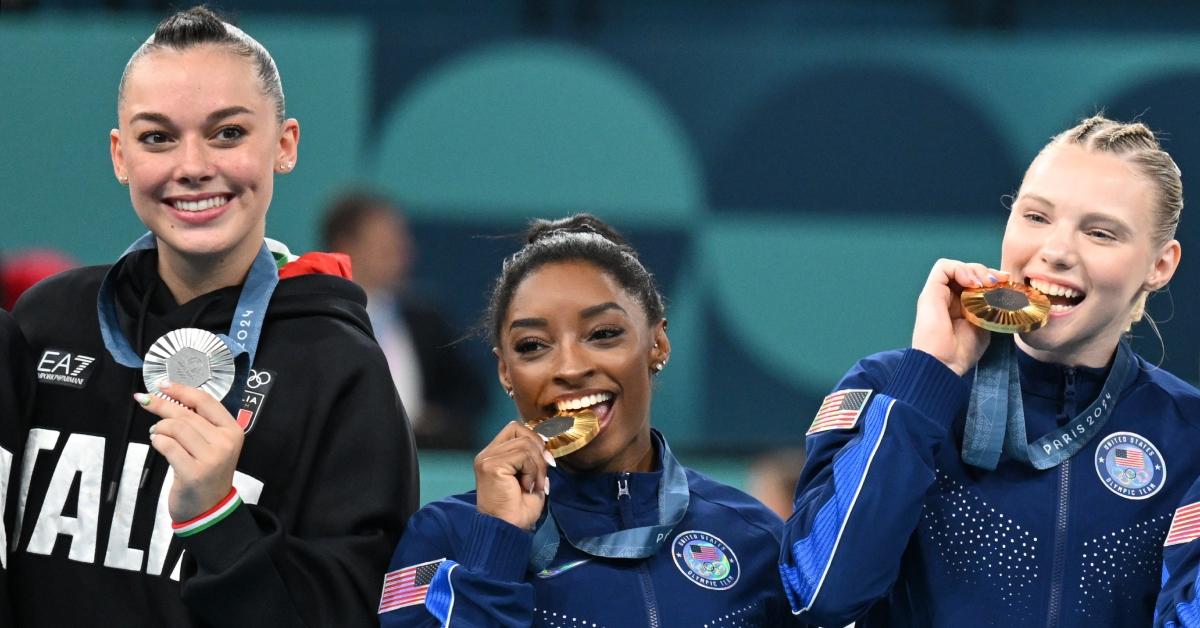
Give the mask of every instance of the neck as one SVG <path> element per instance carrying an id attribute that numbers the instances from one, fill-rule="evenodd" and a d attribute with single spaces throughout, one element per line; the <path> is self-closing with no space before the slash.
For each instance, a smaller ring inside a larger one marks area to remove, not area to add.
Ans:
<path id="1" fill-rule="evenodd" d="M 1017 346 L 1029 356 L 1041 362 L 1073 367 L 1103 368 L 1109 365 L 1114 356 L 1119 339 L 1100 342 L 1093 342 L 1083 346 L 1059 347 L 1052 349 L 1038 349 L 1028 343 L 1018 334 L 1015 339 Z"/>
<path id="2" fill-rule="evenodd" d="M 241 247 L 247 250 L 234 250 L 225 255 L 217 255 L 205 257 L 186 257 L 172 252 L 167 248 L 162 246 L 160 241 L 158 260 L 158 273 L 177 303 L 182 305 L 197 297 L 222 288 L 243 284 L 259 248 Z"/>
<path id="3" fill-rule="evenodd" d="M 594 473 L 647 472 L 654 471 L 656 467 L 655 454 L 651 434 L 648 428 L 641 432 L 614 457 L 591 468 L 583 468 L 573 465 L 569 455 L 558 461 L 567 470 L 574 473 Z"/>

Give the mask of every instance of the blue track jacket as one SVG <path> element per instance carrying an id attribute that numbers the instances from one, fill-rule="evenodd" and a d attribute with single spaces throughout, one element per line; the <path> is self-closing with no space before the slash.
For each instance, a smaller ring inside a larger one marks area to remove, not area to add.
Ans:
<path id="1" fill-rule="evenodd" d="M 392 559 L 380 615 L 382 626 L 528 626 L 571 627 L 779 626 L 796 625 L 778 577 L 777 562 L 782 521 L 754 498 L 686 469 L 691 501 L 685 515 L 656 553 L 645 559 L 594 558 L 573 547 L 564 537 L 550 566 L 534 575 L 529 566 L 533 534 L 476 510 L 474 491 L 429 504 L 412 517 Z M 643 473 L 570 474 L 551 467 L 550 499 L 556 521 L 570 535 L 588 536 L 657 523 L 657 494 L 662 471 Z"/>
<path id="2" fill-rule="evenodd" d="M 994 472 L 963 464 L 960 452 L 972 374 L 961 378 L 931 356 L 913 349 L 877 354 L 861 361 L 840 381 L 836 389 L 869 389 L 869 401 L 852 427 L 812 433 L 807 440 L 808 461 L 798 486 L 794 513 L 785 526 L 781 570 L 789 599 L 797 616 L 813 624 L 839 627 L 856 620 L 858 628 L 916 626 L 1150 626 L 1160 585 L 1162 547 L 1176 507 L 1200 473 L 1200 391 L 1137 358 L 1107 424 L 1080 451 L 1057 467 L 1042 471 L 1004 457 Z M 1033 439 L 1067 422 L 1097 398 L 1108 369 L 1069 368 L 1039 362 L 1017 352 L 1028 435 Z"/>

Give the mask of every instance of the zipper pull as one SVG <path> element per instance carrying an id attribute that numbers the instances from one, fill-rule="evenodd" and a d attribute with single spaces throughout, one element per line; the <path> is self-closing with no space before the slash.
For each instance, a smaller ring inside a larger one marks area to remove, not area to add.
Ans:
<path id="1" fill-rule="evenodd" d="M 628 473 L 623 473 L 623 477 L 619 478 L 617 484 L 618 488 L 617 499 L 623 497 L 628 498 L 630 497 L 629 486 Z"/>

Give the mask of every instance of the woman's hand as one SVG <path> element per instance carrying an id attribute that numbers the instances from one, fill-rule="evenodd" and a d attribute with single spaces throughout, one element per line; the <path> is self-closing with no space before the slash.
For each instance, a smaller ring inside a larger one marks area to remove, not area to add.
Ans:
<path id="1" fill-rule="evenodd" d="M 162 418 L 151 427 L 151 445 L 167 460 L 174 472 L 174 481 L 168 497 L 168 510 L 173 521 L 182 522 L 195 518 L 221 501 L 230 491 L 235 468 L 239 458 L 244 438 L 243 430 L 219 401 L 206 392 L 174 382 L 159 389 L 183 406 L 156 396 L 140 394 L 134 397 L 150 412 Z"/>
<path id="2" fill-rule="evenodd" d="M 964 288 L 989 286 L 1009 281 L 1009 274 L 980 264 L 940 258 L 935 264 L 918 299 L 912 342 L 912 347 L 932 355 L 961 376 L 975 366 L 989 344 L 990 332 L 971 324 L 962 316 L 959 298 Z"/>
<path id="3" fill-rule="evenodd" d="M 518 422 L 514 421 L 506 425 L 487 447 L 476 456 L 474 462 L 477 496 L 477 508 L 480 512 L 496 517 L 525 530 L 532 530 L 542 512 L 549 490 L 547 465 L 556 466 L 542 437 Z"/>

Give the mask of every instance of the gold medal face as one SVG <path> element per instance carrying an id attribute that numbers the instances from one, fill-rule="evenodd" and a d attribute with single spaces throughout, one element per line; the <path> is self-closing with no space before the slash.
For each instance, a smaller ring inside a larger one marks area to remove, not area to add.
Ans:
<path id="1" fill-rule="evenodd" d="M 546 446 L 554 458 L 562 457 L 586 446 L 599 433 L 599 423 L 595 414 L 588 409 L 577 412 L 560 414 L 542 419 L 526 421 L 525 425 L 539 434 L 549 439 Z"/>
<path id="2" fill-rule="evenodd" d="M 1027 285 L 1016 283 L 1007 283 L 985 288 L 975 288 L 964 290 L 960 296 L 962 314 L 970 323 L 990 331 L 1000 333 L 1026 333 L 1040 328 L 1047 322 L 1050 309 L 1050 301 L 1045 295 Z"/>

